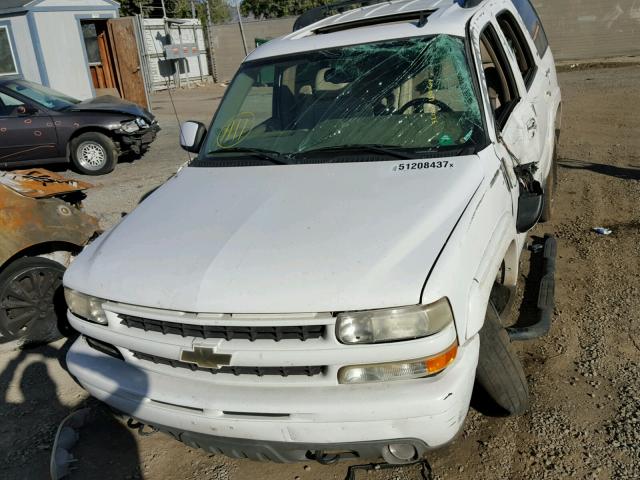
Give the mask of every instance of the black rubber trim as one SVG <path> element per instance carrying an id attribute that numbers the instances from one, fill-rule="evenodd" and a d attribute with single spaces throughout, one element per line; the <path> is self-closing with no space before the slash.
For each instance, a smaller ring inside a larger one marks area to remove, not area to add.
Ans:
<path id="1" fill-rule="evenodd" d="M 85 340 L 90 347 L 104 354 L 120 360 L 124 360 L 124 359 L 118 348 L 106 342 L 99 340 L 87 336 L 83 336 Z"/>
<path id="2" fill-rule="evenodd" d="M 223 339 L 227 341 L 236 340 L 247 340 L 251 342 L 258 340 L 271 340 L 277 342 L 284 340 L 293 340 L 306 341 L 310 339 L 316 339 L 323 338 L 326 329 L 325 325 L 302 325 L 280 326 L 228 326 L 195 324 L 157 320 L 123 314 L 119 314 L 121 325 L 131 328 L 160 333 L 164 335 L 176 335 L 183 338 L 192 337 L 207 339 L 212 338 Z"/>
<path id="3" fill-rule="evenodd" d="M 557 248 L 557 244 L 556 239 L 552 236 L 547 234 L 544 238 L 543 267 L 542 277 L 540 281 L 537 304 L 538 312 L 538 320 L 534 325 L 520 327 L 516 326 L 506 328 L 511 341 L 520 341 L 536 339 L 547 334 L 551 327 L 552 319 L 555 303 L 555 279 Z"/>
<path id="4" fill-rule="evenodd" d="M 266 441 L 237 438 L 221 437 L 180 430 L 160 425 L 151 425 L 159 430 L 169 434 L 178 440 L 194 448 L 199 448 L 215 454 L 220 454 L 233 458 L 237 458 L 284 463 L 302 462 L 312 460 L 328 463 L 337 461 L 357 458 L 374 459 L 381 457 L 383 450 L 390 444 L 404 443 L 413 445 L 420 458 L 429 450 L 428 445 L 422 440 L 411 438 L 394 439 L 330 444 L 320 444 Z"/>
<path id="5" fill-rule="evenodd" d="M 214 374 L 251 375 L 260 377 L 267 376 L 279 376 L 283 377 L 294 376 L 305 376 L 310 377 L 323 374 L 326 370 L 326 366 L 226 366 L 222 366 L 218 369 L 201 367 L 195 364 L 144 353 L 131 350 L 134 357 L 140 360 L 151 362 L 155 364 L 168 366 L 175 368 L 188 369 L 192 371 L 202 371 Z"/>

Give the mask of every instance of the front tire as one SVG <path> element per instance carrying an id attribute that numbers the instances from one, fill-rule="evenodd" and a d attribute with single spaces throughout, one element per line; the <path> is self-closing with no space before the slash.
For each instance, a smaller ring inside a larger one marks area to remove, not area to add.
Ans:
<path id="1" fill-rule="evenodd" d="M 527 382 L 521 363 L 513 349 L 508 335 L 501 323 L 499 315 L 494 305 L 490 302 L 485 318 L 484 325 L 480 332 L 480 349 L 478 365 L 476 373 L 476 381 L 483 389 L 493 402 L 505 415 L 519 415 L 525 413 L 529 407 L 529 395 Z"/>
<path id="2" fill-rule="evenodd" d="M 0 330 L 3 342 L 17 340 L 24 344 L 34 344 L 50 342 L 59 339 L 62 335 L 59 328 L 59 321 L 63 321 L 65 307 L 62 283 L 62 278 L 66 268 L 57 262 L 41 257 L 25 257 L 14 261 L 0 273 Z"/>
<path id="3" fill-rule="evenodd" d="M 88 175 L 102 175 L 113 171 L 117 163 L 118 155 L 116 147 L 111 138 L 99 132 L 86 132 L 72 139 L 70 145 L 71 159 L 76 169 L 81 173 Z"/>

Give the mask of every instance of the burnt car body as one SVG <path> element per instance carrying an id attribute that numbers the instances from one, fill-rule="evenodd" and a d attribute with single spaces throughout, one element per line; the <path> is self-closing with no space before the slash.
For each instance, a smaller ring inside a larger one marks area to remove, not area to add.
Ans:
<path id="1" fill-rule="evenodd" d="M 92 186 L 83 182 L 67 179 L 52 172 L 40 169 L 0 172 L 0 343 L 16 340 L 26 343 L 34 343 L 52 340 L 60 336 L 65 309 L 61 285 L 63 273 L 73 257 L 93 238 L 99 233 L 98 220 L 83 211 L 81 202 L 84 197 L 83 191 Z"/>
<path id="2" fill-rule="evenodd" d="M 157 122 L 150 112 L 136 104 L 111 96 L 105 96 L 83 101 L 72 98 L 43 86 L 15 77 L 0 78 L 0 168 L 68 162 L 72 162 L 79 172 L 91 175 L 99 175 L 112 171 L 122 153 L 142 154 L 154 140 L 159 129 Z"/>

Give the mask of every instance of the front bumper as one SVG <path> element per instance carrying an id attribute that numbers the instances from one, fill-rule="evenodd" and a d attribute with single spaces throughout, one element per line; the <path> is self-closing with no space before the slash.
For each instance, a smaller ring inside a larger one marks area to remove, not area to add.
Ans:
<path id="1" fill-rule="evenodd" d="M 411 443 L 421 455 L 428 449 L 442 446 L 451 441 L 461 429 L 468 410 L 478 358 L 479 341 L 477 336 L 459 348 L 456 361 L 441 374 L 431 378 L 378 384 L 303 386 L 218 385 L 141 368 L 137 365 L 114 358 L 92 349 L 82 337 L 73 344 L 67 356 L 69 370 L 89 393 L 113 407 L 145 423 L 166 431 L 186 443 L 230 456 L 289 462 L 307 460 L 310 452 L 336 449 L 355 452 L 361 457 L 378 457 L 388 443 Z"/>
<path id="2" fill-rule="evenodd" d="M 130 134 L 126 133 L 121 133 L 120 143 L 122 151 L 132 151 L 137 154 L 141 154 L 144 149 L 155 140 L 157 134 L 161 129 L 157 123 L 155 123 L 149 127 Z"/>

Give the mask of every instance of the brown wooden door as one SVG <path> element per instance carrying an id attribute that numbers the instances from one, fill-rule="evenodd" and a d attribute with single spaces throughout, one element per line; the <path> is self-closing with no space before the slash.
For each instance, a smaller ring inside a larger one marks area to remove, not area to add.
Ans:
<path id="1" fill-rule="evenodd" d="M 90 69 L 94 86 L 97 89 L 113 89 L 117 88 L 114 74 L 112 67 L 114 63 L 110 55 L 106 32 L 103 32 L 97 35 L 97 42 L 101 60 L 101 63 L 90 63 Z"/>
<path id="2" fill-rule="evenodd" d="M 110 42 L 112 48 L 120 92 L 123 98 L 148 108 L 147 98 L 141 69 L 140 60 L 135 32 L 134 18 L 130 17 L 124 17 L 122 18 L 112 19 L 108 20 L 108 26 Z"/>
<path id="3" fill-rule="evenodd" d="M 81 20 L 85 50 L 93 83 L 95 89 L 116 89 L 117 85 L 114 72 L 114 64 L 111 56 L 108 38 L 106 20 L 92 20 Z"/>

